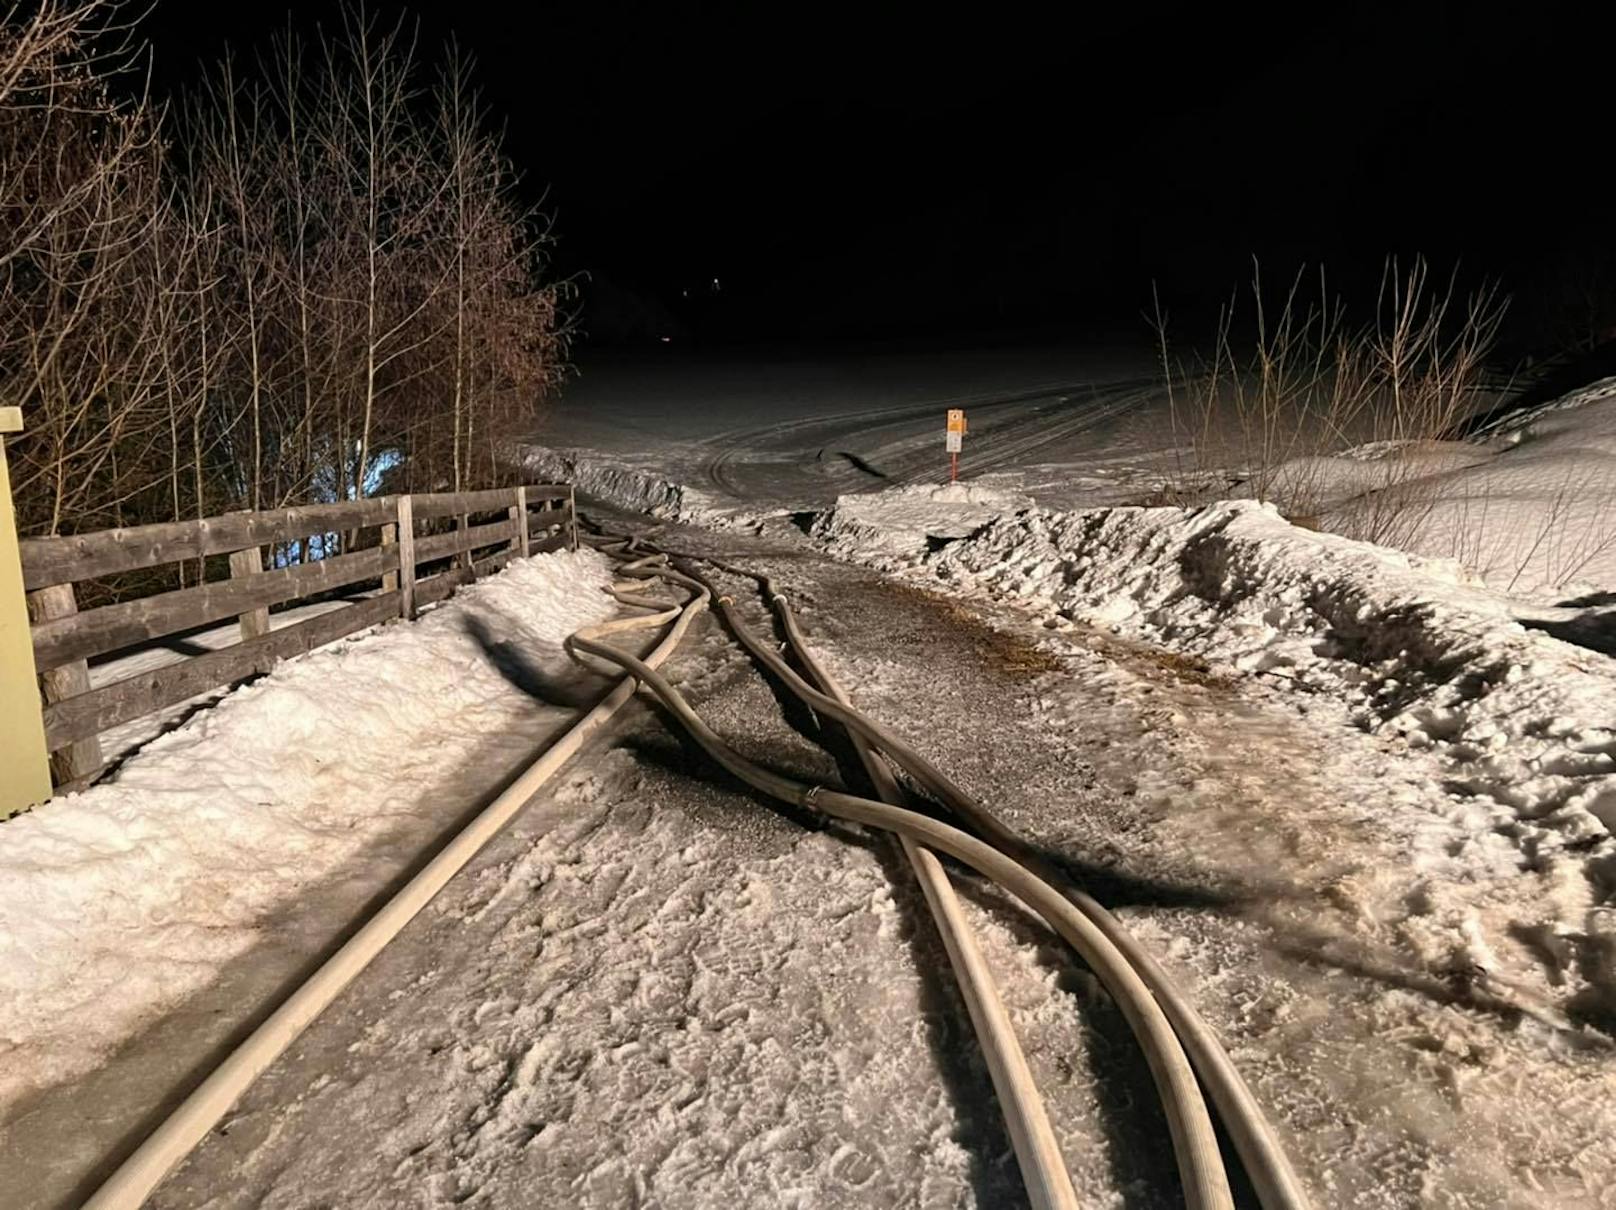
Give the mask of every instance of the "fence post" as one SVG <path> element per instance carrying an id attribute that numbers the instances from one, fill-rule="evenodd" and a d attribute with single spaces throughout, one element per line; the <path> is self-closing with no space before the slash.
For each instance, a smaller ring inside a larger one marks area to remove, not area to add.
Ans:
<path id="1" fill-rule="evenodd" d="M 380 529 L 380 541 L 383 548 L 397 544 L 398 524 L 395 522 L 382 525 Z M 384 593 L 397 590 L 399 586 L 399 574 L 396 570 L 382 574 L 381 588 Z"/>
<path id="2" fill-rule="evenodd" d="M 569 534 L 569 545 L 571 550 L 576 551 L 578 547 L 578 536 L 575 488 L 569 484 L 567 525 Z"/>
<path id="3" fill-rule="evenodd" d="M 98 737 L 94 736 L 68 744 L 49 755 L 49 766 L 57 786 L 84 782 L 99 773 L 104 766 L 104 754 Z M 38 679 L 45 704 L 54 704 L 89 691 L 92 687 L 86 660 L 78 660 L 42 673 Z M 42 622 L 74 616 L 77 612 L 75 588 L 71 582 L 44 587 L 28 594 L 28 611 L 33 621 Z"/>
<path id="4" fill-rule="evenodd" d="M 398 584 L 400 595 L 400 616 L 407 620 L 415 617 L 415 543 L 412 496 L 402 493 L 397 499 L 397 534 L 400 564 L 398 575 Z"/>
<path id="5" fill-rule="evenodd" d="M 512 552 L 525 559 L 530 554 L 529 545 L 528 520 L 525 486 L 518 486 L 514 489 L 515 503 L 510 512 L 516 531 L 512 544 Z"/>
<path id="6" fill-rule="evenodd" d="M 455 555 L 454 562 L 464 569 L 471 569 L 473 565 L 473 558 L 471 549 L 466 549 Z M 459 514 L 455 520 L 455 532 L 462 536 L 469 527 L 469 514 Z"/>
<path id="7" fill-rule="evenodd" d="M 3 435 L 22 431 L 21 408 L 0 406 L 0 714 L 6 718 L 7 757 L 0 765 L 0 819 L 50 798 L 51 781 L 23 582 Z"/>
<path id="8" fill-rule="evenodd" d="M 232 580 L 262 573 L 263 569 L 260 547 L 255 546 L 229 554 L 229 569 Z M 267 607 L 258 607 L 238 616 L 241 641 L 245 642 L 270 634 L 269 613 Z"/>

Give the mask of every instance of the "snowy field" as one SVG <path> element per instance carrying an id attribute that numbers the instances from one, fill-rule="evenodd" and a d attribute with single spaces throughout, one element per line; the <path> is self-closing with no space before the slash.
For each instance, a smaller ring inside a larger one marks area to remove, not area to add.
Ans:
<path id="1" fill-rule="evenodd" d="M 966 464 L 977 478 L 997 472 L 1054 503 L 1103 503 L 1145 489 L 1161 466 L 1162 437 L 1150 406 L 1155 378 L 1148 357 L 1137 352 L 1008 352 L 870 356 L 840 360 L 744 364 L 685 362 L 582 370 L 536 436 L 536 443 L 585 461 L 584 476 L 607 486 L 614 476 L 627 477 L 611 495 L 640 491 L 641 502 L 670 508 L 781 512 L 828 506 L 841 493 L 937 480 L 948 468 L 940 436 L 945 408 L 966 407 L 971 427 Z M 652 470 L 652 482 L 632 472 Z"/>
<path id="2" fill-rule="evenodd" d="M 586 370 L 534 439 L 533 468 L 573 479 L 605 499 L 671 517 L 733 523 L 822 512 L 841 498 L 946 482 L 948 463 L 942 440 L 945 409 L 965 408 L 970 425 L 959 467 L 964 481 L 1062 510 L 1157 502 L 1194 474 L 1189 422 L 1175 420 L 1148 352 L 1102 354 L 997 352 L 759 366 L 680 363 L 637 369 Z M 1577 609 L 1616 589 L 1616 379 L 1494 422 L 1467 441 L 1355 448 L 1331 457 L 1303 457 L 1264 469 L 1273 490 L 1307 498 L 1305 524 L 1347 533 L 1369 532 L 1390 546 L 1457 564 L 1498 592 L 1538 604 Z M 1219 496 L 1249 497 L 1256 491 L 1243 466 L 1199 468 L 1228 487 Z"/>

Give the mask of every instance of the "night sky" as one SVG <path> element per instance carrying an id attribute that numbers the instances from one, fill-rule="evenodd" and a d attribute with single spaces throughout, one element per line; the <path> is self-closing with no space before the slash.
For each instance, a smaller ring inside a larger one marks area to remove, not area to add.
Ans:
<path id="1" fill-rule="evenodd" d="M 1495 276 L 1517 296 L 1516 339 L 1528 342 L 1543 301 L 1571 272 L 1611 259 L 1616 176 L 1610 150 L 1616 119 L 1603 36 L 1580 10 L 1540 4 L 1493 12 L 1473 5 L 1289 6 L 1260 14 L 1136 4 L 1102 15 L 1075 5 L 1042 10 L 990 4 L 950 18 L 939 5 L 881 14 L 826 5 L 422 4 L 412 5 L 429 56 L 453 31 L 476 58 L 489 102 L 507 123 L 507 148 L 557 219 L 559 270 L 591 274 L 586 321 L 597 341 L 646 338 L 650 327 L 676 322 L 684 343 L 1137 332 L 1152 285 L 1193 326 L 1261 258 L 1274 280 L 1321 259 L 1348 294 L 1373 287 L 1384 255 L 1422 253 L 1474 280 Z M 289 19 L 279 3 L 196 6 L 161 0 L 148 23 L 161 91 L 180 87 L 228 43 L 247 50 Z M 296 24 L 335 23 L 335 6 L 302 3 L 289 9 Z"/>

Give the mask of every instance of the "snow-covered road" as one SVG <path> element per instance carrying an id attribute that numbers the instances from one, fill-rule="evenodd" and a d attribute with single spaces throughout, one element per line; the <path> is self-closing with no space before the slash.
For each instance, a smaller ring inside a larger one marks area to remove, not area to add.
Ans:
<path id="1" fill-rule="evenodd" d="M 862 837 L 816 830 L 739 790 L 644 711 L 614 745 L 534 807 L 310 1035 L 164 1190 L 159 1205 L 215 1204 L 225 1186 L 236 1204 L 439 1202 L 477 1194 L 485 1204 L 702 1205 L 719 1204 L 1014 1204 L 1023 1195 L 988 1081 L 917 888 L 893 849 Z M 985 715 L 999 720 L 1000 734 L 960 766 L 1000 781 L 1071 780 L 1067 755 L 1048 760 L 1027 695 L 1052 660 L 1032 646 L 955 618 L 939 639 L 941 602 L 891 586 L 873 574 L 796 554 L 773 563 L 813 626 L 827 626 L 825 650 L 848 674 L 911 658 L 955 665 L 976 706 L 961 717 L 951 700 L 918 725 L 964 744 Z M 1109 1188 L 1118 1176 L 1168 1194 L 1174 1171 L 1147 1077 L 1119 1019 L 1085 985 L 1054 940 L 1013 917 L 990 932 L 994 946 L 1024 953 L 1005 990 L 1075 1125 L 1069 1153 L 1093 1187 Z M 794 731 L 766 686 L 711 624 L 672 669 L 708 719 L 754 756 L 824 778 L 838 775 L 826 751 Z M 1075 819 L 1103 807 L 1080 788 L 1064 807 Z M 1120 1084 L 1129 1113 L 1100 1112 L 1108 1087 Z M 375 1122 L 364 1145 L 342 1123 Z M 1102 1059 L 1083 1038 L 1103 1039 Z M 1112 1134 L 1138 1142 L 1118 1151 Z"/>
<path id="2" fill-rule="evenodd" d="M 916 888 L 886 845 L 815 830 L 749 795 L 683 747 L 649 709 L 528 812 L 253 1090 L 229 1121 L 162 1189 L 159 1206 L 356 1204 L 815 1205 L 1009 1205 L 1024 1199 L 987 1079 Z M 1425 757 L 1364 733 L 1327 708 L 1302 713 L 1261 688 L 1074 623 L 1050 625 L 1028 611 L 932 594 L 821 556 L 781 533 L 766 539 L 674 529 L 661 539 L 772 572 L 859 703 L 912 740 L 1064 863 L 1156 949 L 1220 1031 L 1326 1206 L 1597 1205 L 1616 1163 L 1606 1115 L 1614 1056 L 1603 1039 L 1434 952 L 1430 871 L 1406 860 L 1437 825 L 1417 807 Z M 978 889 L 969 905 L 1086 1205 L 1172 1206 L 1177 1181 L 1147 1075 L 1120 1018 L 1062 946 L 1002 896 Z M 748 753 L 789 770 L 828 776 L 830 761 L 710 623 L 672 667 L 704 715 Z"/>

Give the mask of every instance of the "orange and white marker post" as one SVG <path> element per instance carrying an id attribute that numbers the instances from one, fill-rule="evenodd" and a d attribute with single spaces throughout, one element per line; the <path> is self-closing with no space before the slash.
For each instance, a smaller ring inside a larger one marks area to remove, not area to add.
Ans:
<path id="1" fill-rule="evenodd" d="M 958 462 L 959 454 L 962 448 L 962 440 L 967 428 L 964 409 L 949 409 L 947 413 L 946 442 L 946 449 L 950 457 L 950 484 L 957 481 Z"/>

